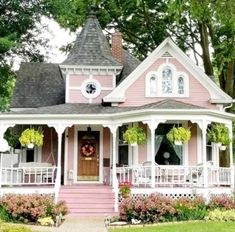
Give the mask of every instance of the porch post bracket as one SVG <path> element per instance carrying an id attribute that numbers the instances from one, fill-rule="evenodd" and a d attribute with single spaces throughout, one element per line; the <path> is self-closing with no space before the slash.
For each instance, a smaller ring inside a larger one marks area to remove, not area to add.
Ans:
<path id="1" fill-rule="evenodd" d="M 70 127 L 74 124 L 48 124 L 47 123 L 48 127 L 53 127 L 56 131 L 59 136 L 59 134 L 62 135 L 64 131 L 67 127 Z"/>
<path id="2" fill-rule="evenodd" d="M 143 124 L 147 124 L 149 128 L 151 131 L 156 129 L 160 123 L 164 123 L 168 120 L 162 119 L 157 120 L 159 119 L 152 119 L 150 120 L 146 120 L 142 121 Z"/>
<path id="3" fill-rule="evenodd" d="M 110 130 L 113 136 L 116 136 L 116 132 L 118 128 L 119 127 L 123 124 L 104 124 L 103 127 L 108 127 Z"/>
<path id="4" fill-rule="evenodd" d="M 150 120 L 143 121 L 144 124 L 147 124 L 151 132 L 151 187 L 154 188 L 155 188 L 155 131 L 159 124 L 162 123 L 166 122 L 165 118 L 160 120 L 152 119 Z"/>
<path id="5" fill-rule="evenodd" d="M 203 132 L 204 128 L 206 128 L 205 130 L 207 130 L 207 127 L 210 123 L 211 125 L 211 121 L 205 120 L 201 120 L 197 119 L 199 120 L 196 119 L 194 120 L 189 120 L 193 123 L 196 123 Z"/>
<path id="6" fill-rule="evenodd" d="M 16 125 L 14 124 L 0 124 L 0 138 L 3 138 L 5 132 L 9 127 L 13 127 Z"/>

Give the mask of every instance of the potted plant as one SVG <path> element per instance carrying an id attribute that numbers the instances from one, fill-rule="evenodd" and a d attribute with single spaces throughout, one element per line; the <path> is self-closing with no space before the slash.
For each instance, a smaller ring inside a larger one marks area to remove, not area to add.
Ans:
<path id="1" fill-rule="evenodd" d="M 175 143 L 175 145 L 179 145 L 186 144 L 189 140 L 191 137 L 191 132 L 190 130 L 183 127 L 176 127 L 174 126 L 167 134 L 166 136 L 168 140 L 172 143 Z"/>
<path id="2" fill-rule="evenodd" d="M 119 191 L 122 197 L 125 198 L 129 197 L 131 193 L 131 186 L 132 186 L 130 182 L 127 181 L 119 183 Z"/>
<path id="3" fill-rule="evenodd" d="M 146 142 L 146 135 L 143 129 L 139 127 L 130 127 L 132 128 L 128 128 L 123 134 L 123 138 L 127 143 L 133 145 L 135 145 L 139 144 L 137 145 L 145 144 Z"/>
<path id="4" fill-rule="evenodd" d="M 213 124 L 209 130 L 208 128 L 207 134 L 209 141 L 213 143 L 217 144 L 217 146 L 219 146 L 221 150 L 225 150 L 227 145 L 231 142 L 231 140 L 229 136 L 229 131 L 227 127 L 225 125 L 221 124 Z"/>
<path id="5" fill-rule="evenodd" d="M 19 136 L 18 134 L 13 132 L 13 131 L 9 129 L 8 128 L 4 134 L 4 139 L 6 139 L 9 145 L 12 149 L 15 149 L 19 143 Z"/>
<path id="6" fill-rule="evenodd" d="M 39 147 L 43 145 L 43 134 L 41 130 L 37 130 L 33 128 L 29 128 L 25 130 L 24 130 L 21 135 L 19 139 L 20 142 L 23 147 L 33 148 L 35 144 L 35 146 Z"/>

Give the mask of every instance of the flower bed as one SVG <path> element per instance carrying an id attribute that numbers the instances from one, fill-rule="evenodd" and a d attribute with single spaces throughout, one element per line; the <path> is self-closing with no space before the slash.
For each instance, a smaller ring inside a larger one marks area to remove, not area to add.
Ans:
<path id="1" fill-rule="evenodd" d="M 199 196 L 194 199 L 181 198 L 176 200 L 173 200 L 167 197 L 165 197 L 159 194 L 152 194 L 148 196 L 137 200 L 130 197 L 125 199 L 121 202 L 119 206 L 120 214 L 120 219 L 125 221 L 132 222 L 133 220 L 137 221 L 141 221 L 141 223 L 151 223 L 162 222 L 175 221 L 196 220 L 200 220 L 204 219 L 211 220 L 214 218 L 225 218 L 224 213 L 217 212 L 215 213 L 219 215 L 213 216 L 216 214 L 209 214 L 216 209 L 218 209 L 222 211 L 226 210 L 230 210 L 229 215 L 229 221 L 235 221 L 235 202 L 234 198 L 225 195 L 217 196 L 212 197 L 208 205 L 203 198 Z"/>
<path id="2" fill-rule="evenodd" d="M 59 202 L 56 204 L 54 203 L 54 199 L 49 195 L 29 194 L 31 195 L 22 195 L 10 194 L 12 195 L 7 195 L 0 200 L 0 220 L 7 221 L 19 222 L 30 223 L 38 223 L 42 222 L 45 226 L 45 217 L 52 225 L 52 221 L 55 222 L 58 215 L 63 215 L 67 214 L 68 210 L 64 202 Z"/>

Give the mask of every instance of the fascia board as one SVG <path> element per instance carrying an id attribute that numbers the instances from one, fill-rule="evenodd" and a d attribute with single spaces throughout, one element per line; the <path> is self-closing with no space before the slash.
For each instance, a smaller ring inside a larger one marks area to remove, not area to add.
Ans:
<path id="1" fill-rule="evenodd" d="M 167 38 L 151 53 L 150 54 L 146 59 L 137 66 L 135 70 L 124 79 L 112 92 L 103 98 L 104 101 L 107 102 L 112 102 L 111 99 L 125 99 L 125 98 L 124 94 L 127 88 L 131 86 L 130 85 L 136 81 L 139 76 L 142 75 L 143 72 L 154 63 L 156 59 L 161 57 L 162 56 L 164 52 L 163 49 L 167 42 L 168 42 L 169 38 Z"/>
<path id="2" fill-rule="evenodd" d="M 193 75 L 209 92 L 211 96 L 211 98 L 215 98 L 216 97 L 219 99 L 226 99 L 231 101 L 232 99 L 230 96 L 220 89 L 220 87 L 207 76 L 203 71 L 203 70 L 198 67 L 182 50 L 171 40 L 170 39 L 168 44 L 170 45 L 169 50 L 170 53 L 177 58 L 179 58 L 179 61 L 184 65 L 186 65 L 186 69 L 193 74 Z M 202 78 L 198 78 L 199 75 Z M 219 98 L 218 96 L 219 94 Z"/>

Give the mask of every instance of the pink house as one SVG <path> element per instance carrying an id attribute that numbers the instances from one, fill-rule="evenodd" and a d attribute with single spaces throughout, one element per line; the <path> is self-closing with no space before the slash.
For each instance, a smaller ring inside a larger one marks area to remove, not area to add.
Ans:
<path id="1" fill-rule="evenodd" d="M 110 214 L 117 211 L 118 200 L 122 200 L 118 194 L 118 182 L 127 181 L 132 182 L 132 194 L 137 195 L 158 192 L 175 197 L 202 194 L 207 197 L 211 194 L 230 193 L 234 188 L 234 175 L 231 142 L 223 152 L 219 146 L 208 141 L 207 130 L 215 123 L 223 124 L 228 128 L 230 138 L 232 138 L 232 121 L 235 116 L 225 111 L 234 100 L 225 93 L 168 38 L 163 41 L 142 63 L 122 48 L 122 33 L 114 33 L 110 47 L 95 15 L 90 14 L 69 55 L 62 64 L 36 63 L 23 63 L 18 74 L 10 112 L 0 114 L 0 138 L 8 128 L 19 133 L 29 127 L 42 127 L 44 135 L 44 146 L 31 149 L 22 147 L 11 154 L 1 154 L 0 176 L 1 182 L 0 194 L 12 192 L 21 193 L 55 193 L 55 200 L 62 199 L 67 201 L 71 214 Z M 140 126 L 147 135 L 146 145 L 132 146 L 123 141 L 123 134 L 127 127 Z M 173 126 L 190 128 L 191 138 L 188 143 L 180 146 L 172 144 L 167 140 L 166 135 Z"/>

